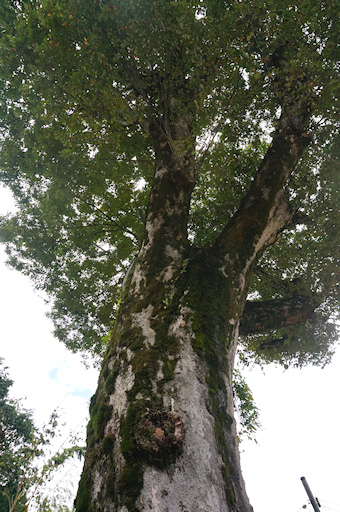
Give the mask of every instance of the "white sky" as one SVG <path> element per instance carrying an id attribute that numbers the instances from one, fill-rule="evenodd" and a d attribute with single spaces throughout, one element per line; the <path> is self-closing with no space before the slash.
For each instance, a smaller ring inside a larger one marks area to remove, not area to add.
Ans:
<path id="1" fill-rule="evenodd" d="M 318 497 L 322 506 L 321 512 L 340 511 L 339 479 L 340 475 L 340 438 L 339 434 L 340 416 L 339 394 L 340 348 L 332 363 L 324 369 L 309 367 L 302 370 L 284 370 L 269 366 L 264 374 L 258 369 L 246 372 L 246 380 L 252 391 L 261 415 L 262 430 L 256 435 L 258 444 L 247 441 L 241 442 L 241 460 L 248 493 L 255 512 L 297 512 L 309 501 L 299 477 L 305 476 L 314 495 Z M 14 383 L 11 394 L 15 398 L 26 397 L 25 406 L 34 410 L 34 419 L 39 426 L 48 421 L 50 414 L 58 406 L 64 410 L 67 423 L 64 431 L 70 431 L 82 424 L 87 416 L 89 399 L 95 391 L 98 371 L 84 368 L 80 355 L 71 354 L 52 335 L 52 325 L 44 314 L 49 310 L 41 295 L 34 291 L 29 279 L 4 265 L 5 255 L 0 245 L 0 353 L 9 369 L 10 376 Z M 0 189 L 0 214 L 5 213 L 13 207 L 13 203 L 7 191 Z M 311 512 L 313 508 L 309 504 L 306 511 Z"/>

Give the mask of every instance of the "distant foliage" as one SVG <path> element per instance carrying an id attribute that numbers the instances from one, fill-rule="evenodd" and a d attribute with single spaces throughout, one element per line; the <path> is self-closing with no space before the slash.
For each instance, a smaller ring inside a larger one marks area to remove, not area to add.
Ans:
<path id="1" fill-rule="evenodd" d="M 9 389 L 13 383 L 8 376 L 7 370 L 0 358 L 0 499 L 0 512 L 25 512 L 29 510 L 39 510 L 39 512 L 69 512 L 68 507 L 63 502 L 68 499 L 70 490 L 59 485 L 52 493 L 47 484 L 65 462 L 74 456 L 82 457 L 85 448 L 78 445 L 76 436 L 71 437 L 58 449 L 54 452 L 53 445 L 60 434 L 58 426 L 58 415 L 53 413 L 48 424 L 40 430 L 34 425 L 31 411 L 24 410 L 20 401 L 10 398 Z M 64 448 L 65 444 L 70 445 Z"/>
<path id="2" fill-rule="evenodd" d="M 233 381 L 234 403 L 237 421 L 238 435 L 240 441 L 246 437 L 251 440 L 256 440 L 255 434 L 261 426 L 259 418 L 260 413 L 254 401 L 252 393 L 240 371 L 237 369 L 233 369 Z"/>

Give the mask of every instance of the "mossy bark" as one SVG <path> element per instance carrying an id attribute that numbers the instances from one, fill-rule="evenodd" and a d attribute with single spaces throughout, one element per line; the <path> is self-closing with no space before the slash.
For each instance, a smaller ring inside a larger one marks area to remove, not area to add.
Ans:
<path id="1" fill-rule="evenodd" d="M 243 310 L 254 265 L 266 246 L 270 244 L 289 221 L 291 215 L 283 191 L 287 179 L 306 145 L 306 140 L 300 132 L 286 124 L 284 115 L 272 144 L 247 195 L 234 217 L 210 247 L 198 250 L 189 246 L 187 231 L 190 200 L 195 181 L 193 162 L 194 145 L 189 120 L 180 117 L 160 131 L 157 122 L 150 130 L 154 140 L 157 165 L 147 213 L 142 247 L 126 282 L 116 324 L 100 376 L 97 393 L 92 399 L 86 460 L 76 501 L 76 512 L 188 511 L 193 512 L 248 512 L 252 510 L 247 497 L 241 472 L 233 408 L 232 375 L 240 318 Z"/>
<path id="2" fill-rule="evenodd" d="M 88 430 L 88 449 L 85 467 L 77 499 L 77 511 L 142 510 L 198 510 L 252 510 L 245 495 L 240 469 L 233 411 L 231 378 L 237 333 L 236 322 L 231 321 L 235 306 L 224 299 L 227 294 L 228 280 L 217 267 L 206 250 L 187 257 L 184 270 L 179 267 L 170 287 L 155 278 L 155 286 L 148 285 L 134 292 L 141 278 L 138 261 L 122 305 L 110 349 L 100 376 L 98 390 L 91 404 L 91 419 Z"/>

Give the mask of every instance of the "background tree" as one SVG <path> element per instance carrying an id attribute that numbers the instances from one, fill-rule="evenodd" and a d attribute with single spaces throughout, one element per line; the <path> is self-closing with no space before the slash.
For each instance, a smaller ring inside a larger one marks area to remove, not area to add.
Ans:
<path id="1" fill-rule="evenodd" d="M 338 71 L 336 7 L 325 3 L 178 1 L 54 1 L 5 2 L 2 8 L 2 180 L 12 189 L 18 201 L 19 213 L 2 220 L 2 239 L 6 242 L 10 263 L 27 274 L 52 296 L 56 334 L 73 350 L 86 350 L 104 357 L 97 394 L 92 398 L 87 457 L 76 503 L 77 511 L 102 510 L 187 509 L 233 511 L 251 511 L 241 475 L 233 410 L 232 372 L 238 337 L 242 360 L 262 363 L 275 360 L 285 365 L 326 364 L 332 355 L 338 306 L 337 110 Z"/>
<path id="2" fill-rule="evenodd" d="M 16 496 L 19 485 L 21 481 L 24 469 L 22 465 L 22 460 L 32 449 L 32 442 L 35 429 L 30 412 L 23 409 L 17 401 L 10 399 L 8 395 L 9 389 L 13 383 L 8 376 L 5 368 L 1 368 L 0 377 L 0 491 L 0 509 L 4 511 L 10 510 Z M 17 504 L 17 511 L 24 511 L 26 504 L 26 495 L 24 492 Z"/>
<path id="3" fill-rule="evenodd" d="M 19 400 L 11 399 L 8 391 L 14 382 L 8 378 L 7 369 L 0 358 L 1 367 L 0 372 L 0 511 L 5 512 L 25 512 L 32 509 L 42 512 L 68 512 L 69 508 L 65 504 L 65 497 L 61 488 L 55 489 L 53 493 L 46 493 L 44 487 L 62 465 L 73 456 L 83 454 L 83 449 L 76 443 L 77 437 L 73 435 L 72 439 L 67 439 L 67 443 L 72 445 L 65 447 L 65 440 L 59 448 L 53 448 L 53 442 L 61 435 L 58 431 L 58 415 L 53 413 L 48 424 L 40 431 L 34 424 L 31 411 L 24 410 Z"/>

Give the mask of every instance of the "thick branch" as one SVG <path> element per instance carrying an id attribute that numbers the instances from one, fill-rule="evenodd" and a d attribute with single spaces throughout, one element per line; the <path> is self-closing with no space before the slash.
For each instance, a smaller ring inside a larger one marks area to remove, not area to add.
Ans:
<path id="1" fill-rule="evenodd" d="M 222 232 L 216 242 L 216 247 L 223 248 L 230 253 L 230 245 L 232 244 L 235 254 L 239 254 L 242 246 L 242 254 L 246 261 L 250 258 L 254 259 L 261 250 L 274 241 L 276 237 L 289 221 L 292 215 L 288 208 L 288 204 L 284 194 L 284 188 L 289 177 L 302 155 L 305 148 L 309 144 L 309 139 L 306 135 L 287 124 L 287 119 L 283 114 L 270 146 L 260 166 L 256 176 L 248 192 L 235 215 Z"/>
<path id="2" fill-rule="evenodd" d="M 284 299 L 255 302 L 247 301 L 240 322 L 240 334 L 244 336 L 269 332 L 284 327 L 290 327 L 302 325 L 313 318 L 315 309 L 320 305 L 320 299 L 315 296 L 296 296 L 290 299 Z"/>

